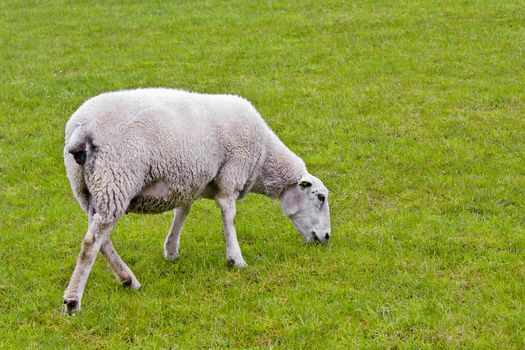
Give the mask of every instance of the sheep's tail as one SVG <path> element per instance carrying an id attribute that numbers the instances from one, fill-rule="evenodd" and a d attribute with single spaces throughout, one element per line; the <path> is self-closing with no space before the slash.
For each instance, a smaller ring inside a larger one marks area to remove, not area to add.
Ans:
<path id="1" fill-rule="evenodd" d="M 86 161 L 88 155 L 93 149 L 93 143 L 92 138 L 90 134 L 86 132 L 82 126 L 78 126 L 74 131 L 66 143 L 66 148 L 67 152 L 73 156 L 75 161 L 78 165 L 83 166 Z"/>
<path id="2" fill-rule="evenodd" d="M 85 181 L 84 170 L 84 165 L 87 159 L 92 155 L 94 148 L 92 137 L 90 133 L 86 131 L 82 125 L 78 125 L 66 142 L 64 149 L 64 159 L 66 170 L 74 196 L 75 196 L 83 210 L 87 212 L 89 205 L 90 193 Z"/>

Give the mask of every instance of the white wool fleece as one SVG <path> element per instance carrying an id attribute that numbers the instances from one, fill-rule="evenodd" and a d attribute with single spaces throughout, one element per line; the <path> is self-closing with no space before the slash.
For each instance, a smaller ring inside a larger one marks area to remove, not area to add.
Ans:
<path id="1" fill-rule="evenodd" d="M 108 220 L 116 219 L 127 212 L 156 213 L 188 205 L 198 197 L 214 197 L 223 193 L 229 195 L 236 193 L 240 196 L 249 192 L 260 193 L 273 198 L 279 197 L 286 188 L 296 184 L 307 171 L 303 161 L 286 147 L 270 129 L 252 105 L 241 97 L 230 95 L 209 95 L 169 89 L 154 88 L 112 92 L 97 96 L 87 101 L 73 114 L 66 127 L 66 141 L 64 152 L 66 170 L 74 193 L 82 208 L 87 212 L 90 200 L 95 211 Z M 71 153 L 83 146 L 86 158 L 79 165 Z"/>

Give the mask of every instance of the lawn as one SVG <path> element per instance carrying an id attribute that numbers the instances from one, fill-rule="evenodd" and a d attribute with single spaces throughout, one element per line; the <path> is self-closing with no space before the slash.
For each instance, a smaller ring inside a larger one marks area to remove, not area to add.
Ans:
<path id="1" fill-rule="evenodd" d="M 3 1 L 0 9 L 0 348 L 275 348 L 290 349 L 407 348 L 522 349 L 525 344 L 525 1 L 514 1 L 217 1 L 127 2 L 115 1 Z M 174 263 L 163 259 L 163 242 L 173 215 L 128 215 L 120 220 L 112 236 L 115 247 L 144 287 L 138 292 L 123 288 L 115 280 L 105 261 L 99 255 L 86 288 L 80 315 L 62 315 L 62 295 L 74 267 L 87 221 L 70 190 L 62 160 L 63 130 L 68 118 L 85 99 L 105 91 L 150 86 L 172 87 L 202 92 L 239 94 L 251 101 L 282 140 L 307 163 L 309 170 L 324 181 L 331 192 L 332 237 L 327 245 L 305 245 L 276 202 L 253 194 L 239 202 L 236 226 L 247 269 L 231 269 L 226 262 L 220 211 L 212 201 L 196 201 L 183 229 L 180 260 Z"/>

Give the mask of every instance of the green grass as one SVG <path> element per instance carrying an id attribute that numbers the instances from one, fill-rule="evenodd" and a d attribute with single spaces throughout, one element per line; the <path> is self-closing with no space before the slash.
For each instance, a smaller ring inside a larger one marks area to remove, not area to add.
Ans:
<path id="1" fill-rule="evenodd" d="M 362 2 L 312 1 L 290 2 L 272 0 L 261 2 L 227 1 L 121 2 L 1 1 L 0 11 L 0 348 L 223 348 L 459 348 L 523 349 L 525 338 L 525 1 L 370 1 Z M 212 202 L 200 201 L 194 205 L 183 231 L 180 261 L 172 264 L 163 260 L 162 245 L 172 219 L 171 213 L 155 216 L 129 215 L 121 220 L 112 236 L 116 248 L 144 286 L 138 293 L 119 287 L 103 258 L 97 260 L 84 295 L 82 313 L 71 318 L 61 315 L 62 294 L 73 270 L 87 221 L 70 192 L 62 160 L 63 128 L 71 113 L 86 99 L 104 91 L 147 86 L 174 87 L 203 92 L 239 94 L 251 100 L 278 135 L 330 189 L 333 238 L 328 245 L 306 246 L 282 213 L 277 202 L 251 195 L 238 204 L 237 228 L 240 244 L 249 267 L 241 271 L 227 267 L 219 210 Z"/>

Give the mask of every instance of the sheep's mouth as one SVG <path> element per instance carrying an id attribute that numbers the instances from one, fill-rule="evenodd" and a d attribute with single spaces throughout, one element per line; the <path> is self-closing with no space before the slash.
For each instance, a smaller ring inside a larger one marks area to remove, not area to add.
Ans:
<path id="1" fill-rule="evenodd" d="M 326 233 L 324 237 L 320 238 L 318 236 L 315 232 L 312 232 L 312 238 L 311 240 L 316 244 L 324 244 L 328 241 L 330 237 L 329 233 Z"/>
<path id="2" fill-rule="evenodd" d="M 323 242 L 323 241 L 320 240 L 314 232 L 312 232 L 308 235 L 304 235 L 303 237 L 304 243 L 317 244 L 319 244 Z"/>

